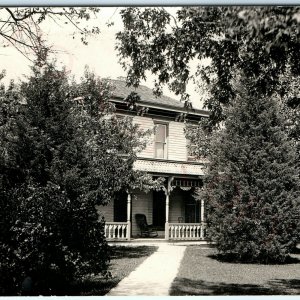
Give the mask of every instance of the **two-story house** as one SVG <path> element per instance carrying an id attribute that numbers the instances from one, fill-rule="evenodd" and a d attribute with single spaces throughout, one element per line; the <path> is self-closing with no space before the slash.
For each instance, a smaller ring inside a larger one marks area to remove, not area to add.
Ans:
<path id="1" fill-rule="evenodd" d="M 205 215 L 204 209 L 205 205 L 203 201 L 196 201 L 192 195 L 195 188 L 202 186 L 203 162 L 194 160 L 189 154 L 188 142 L 185 136 L 184 128 L 186 122 L 196 124 L 202 117 L 208 117 L 208 111 L 193 109 L 186 109 L 183 103 L 169 97 L 163 96 L 156 98 L 153 94 L 151 89 L 141 85 L 137 90 L 127 87 L 125 81 L 119 80 L 111 80 L 115 88 L 111 101 L 116 105 L 116 113 L 124 115 L 132 115 L 134 121 L 143 129 L 155 128 L 151 141 L 139 155 L 134 167 L 139 170 L 145 171 L 156 177 L 164 177 L 166 184 L 164 191 L 151 191 L 147 193 L 137 190 L 125 193 L 118 199 L 101 208 L 106 220 L 105 233 L 107 239 L 129 239 L 141 236 L 140 229 L 136 221 L 136 215 L 141 214 L 145 215 L 149 224 L 153 224 L 157 231 L 160 238 L 176 240 L 204 239 Z M 137 104 L 139 109 L 129 110 L 124 100 L 133 90 L 140 95 L 140 100 Z"/>

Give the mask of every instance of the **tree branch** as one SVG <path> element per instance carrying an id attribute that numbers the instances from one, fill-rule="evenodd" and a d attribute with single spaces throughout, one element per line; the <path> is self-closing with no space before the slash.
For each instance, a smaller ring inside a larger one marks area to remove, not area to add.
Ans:
<path id="1" fill-rule="evenodd" d="M 81 32 L 85 32 L 79 27 L 78 26 L 75 22 L 74 24 L 74 21 L 67 15 L 65 15 L 65 16 L 71 23 L 71 24 Z"/>
<path id="2" fill-rule="evenodd" d="M 9 8 L 5 8 L 6 10 L 7 11 L 8 11 L 11 16 L 16 23 L 19 21 L 25 20 L 26 19 L 32 15 L 34 14 L 34 12 L 30 12 L 30 13 L 26 15 L 26 14 L 21 18 L 17 18 L 14 14 Z"/>
<path id="3" fill-rule="evenodd" d="M 16 40 L 12 38 L 1 33 L 0 35 L 2 35 L 7 41 L 13 45 L 15 49 L 19 52 L 27 59 L 31 61 L 32 61 L 29 56 L 25 55 L 25 53 L 16 46 L 11 40 L 11 39 Z M 19 41 L 15 41 L 17 42 L 25 46 L 26 47 L 30 47 L 31 49 L 31 46 L 27 46 L 27 45 Z"/>
<path id="4" fill-rule="evenodd" d="M 15 41 L 13 42 L 18 43 L 26 47 L 28 47 L 32 49 L 33 48 L 32 45 L 26 44 L 26 43 L 12 37 L 7 35 L 2 32 L 0 32 L 0 35 L 4 37 L 6 39 L 11 43 L 13 44 L 12 41 Z"/>
<path id="5" fill-rule="evenodd" d="M 175 17 L 168 12 L 166 12 L 168 11 L 164 8 L 161 9 L 166 13 L 172 18 L 177 29 L 179 28 L 177 24 L 177 21 Z"/>

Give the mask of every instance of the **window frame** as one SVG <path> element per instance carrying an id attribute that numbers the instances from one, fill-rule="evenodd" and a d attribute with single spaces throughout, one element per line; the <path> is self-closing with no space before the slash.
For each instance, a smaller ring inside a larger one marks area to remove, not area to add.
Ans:
<path id="1" fill-rule="evenodd" d="M 164 125 L 165 127 L 165 141 L 164 143 L 156 141 L 156 131 L 154 134 L 154 144 L 153 148 L 154 150 L 153 157 L 156 159 L 168 159 L 168 153 L 169 135 L 169 123 L 167 122 L 162 121 L 158 120 L 154 120 L 155 131 L 157 125 Z M 157 157 L 156 152 L 156 145 L 157 143 L 164 144 L 164 153 L 163 158 Z"/>

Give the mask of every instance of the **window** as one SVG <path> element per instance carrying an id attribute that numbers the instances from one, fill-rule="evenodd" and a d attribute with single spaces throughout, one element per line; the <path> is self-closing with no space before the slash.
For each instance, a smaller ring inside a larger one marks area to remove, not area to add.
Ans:
<path id="1" fill-rule="evenodd" d="M 167 124 L 158 124 L 157 122 L 156 126 L 155 137 L 155 158 L 159 158 L 166 159 L 167 157 Z"/>
<path id="2" fill-rule="evenodd" d="M 187 156 L 187 161 L 194 161 L 196 160 L 195 155 L 197 152 L 197 148 L 196 141 L 197 137 L 198 127 L 192 124 L 187 124 L 185 130 L 186 138 Z"/>
<path id="3" fill-rule="evenodd" d="M 191 142 L 191 140 L 187 139 L 187 160 L 190 161 L 196 161 L 196 159 L 195 154 L 197 149 L 197 145 Z"/>

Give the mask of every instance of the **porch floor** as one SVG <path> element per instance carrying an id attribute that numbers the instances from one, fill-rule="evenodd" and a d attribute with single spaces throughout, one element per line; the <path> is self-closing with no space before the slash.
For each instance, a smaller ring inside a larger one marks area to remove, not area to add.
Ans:
<path id="1" fill-rule="evenodd" d="M 195 240 L 191 241 L 175 240 L 167 240 L 163 238 L 131 238 L 130 241 L 124 240 L 114 240 L 108 240 L 108 244 L 112 246 L 112 245 L 127 246 L 132 246 L 137 245 L 135 246 L 150 245 L 158 245 L 165 244 L 183 246 L 196 245 L 206 247 L 213 247 L 213 244 L 209 243 L 209 241 L 205 240 Z"/>

